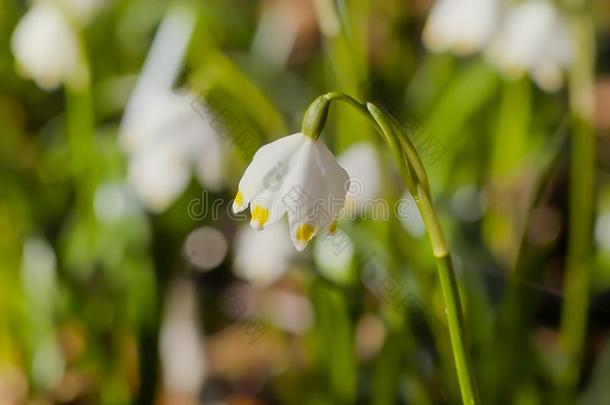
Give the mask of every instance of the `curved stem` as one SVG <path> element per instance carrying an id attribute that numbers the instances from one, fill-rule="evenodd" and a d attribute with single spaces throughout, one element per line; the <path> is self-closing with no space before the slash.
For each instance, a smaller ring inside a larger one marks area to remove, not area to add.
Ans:
<path id="1" fill-rule="evenodd" d="M 407 187 L 411 190 L 415 190 L 415 183 L 411 174 L 410 166 L 406 163 L 400 143 L 396 136 L 391 123 L 384 119 L 384 115 L 377 114 L 376 110 L 370 111 L 369 108 L 371 104 L 367 102 L 366 107 L 350 96 L 342 93 L 332 92 L 322 96 L 329 102 L 336 100 L 345 102 L 356 109 L 366 117 L 367 117 L 380 135 L 390 148 L 394 158 L 398 163 L 403 177 L 407 183 Z"/>
<path id="2" fill-rule="evenodd" d="M 424 220 L 429 238 L 437 263 L 437 267 L 445 308 L 453 355 L 458 377 L 463 403 L 471 405 L 480 403 L 476 386 L 474 375 L 466 347 L 466 340 L 464 330 L 464 323 L 459 289 L 451 258 L 445 238 L 429 195 L 430 191 L 426 174 L 420 159 L 406 134 L 402 132 L 395 120 L 390 115 L 371 103 L 366 103 L 366 107 L 348 95 L 336 92 L 331 92 L 322 97 L 329 101 L 337 100 L 343 101 L 355 108 L 369 118 L 377 131 L 388 145 L 399 165 L 407 187 L 413 195 Z"/>
<path id="3" fill-rule="evenodd" d="M 329 92 L 323 96 L 326 100 L 330 102 L 335 100 L 342 101 L 348 104 L 358 110 L 367 118 L 368 118 L 377 131 L 383 136 L 385 141 L 385 135 L 382 131 L 378 123 L 371 115 L 365 106 L 352 97 L 346 94 L 338 92 Z"/>

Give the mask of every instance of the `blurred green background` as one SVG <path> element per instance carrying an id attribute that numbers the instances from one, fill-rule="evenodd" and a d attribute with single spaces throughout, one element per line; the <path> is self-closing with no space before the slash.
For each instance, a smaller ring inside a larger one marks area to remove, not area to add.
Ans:
<path id="1" fill-rule="evenodd" d="M 456 0 L 461 10 L 437 19 L 457 42 L 440 50 L 421 36 L 438 5 L 430 0 L 222 0 L 188 1 L 132 0 L 0 0 L 0 404 L 284 404 L 458 404 L 460 400 L 435 265 L 415 204 L 401 182 L 389 152 L 366 120 L 344 106 L 333 107 L 321 139 L 334 151 L 357 185 L 336 237 L 318 236 L 306 252 L 295 252 L 283 223 L 258 233 L 248 229 L 248 217 L 232 215 L 229 208 L 244 170 L 258 146 L 299 130 L 304 110 L 317 95 L 336 90 L 382 105 L 402 123 L 422 157 L 453 254 L 463 296 L 469 347 L 483 404 L 610 404 L 610 120 L 610 6 L 606 0 L 550 2 L 569 35 L 566 40 L 528 27 L 543 27 L 535 17 L 513 46 L 541 43 L 528 57 L 538 64 L 502 70 L 484 46 L 470 52 L 457 37 L 486 18 L 473 12 L 492 0 Z M 557 79 L 550 50 L 570 42 L 571 56 L 561 67 L 562 84 L 545 89 L 545 79 Z M 497 3 L 508 9 L 524 2 Z M 502 31 L 501 18 L 490 25 Z"/>

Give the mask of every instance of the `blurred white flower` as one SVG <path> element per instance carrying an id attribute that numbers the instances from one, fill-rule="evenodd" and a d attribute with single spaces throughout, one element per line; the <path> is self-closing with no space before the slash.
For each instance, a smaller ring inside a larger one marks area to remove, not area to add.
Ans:
<path id="1" fill-rule="evenodd" d="M 431 11 L 423 31 L 423 40 L 426 47 L 433 52 L 442 52 L 449 51 L 462 56 L 468 55 L 481 50 L 485 47 L 492 37 L 499 19 L 500 6 L 500 0 L 438 0 Z"/>
<path id="2" fill-rule="evenodd" d="M 163 374 L 163 383 L 166 390 L 170 392 L 196 397 L 204 380 L 206 373 L 206 360 L 203 348 L 203 341 L 199 330 L 196 297 L 196 291 L 191 283 L 184 281 L 175 281 L 171 286 L 167 297 L 163 319 L 160 329 L 159 348 Z"/>
<path id="3" fill-rule="evenodd" d="M 563 72 L 572 62 L 574 55 L 574 45 L 572 37 L 566 22 L 558 9 L 549 0 L 530 0 L 519 4 L 510 11 L 499 33 L 491 43 L 487 53 L 488 59 L 497 66 L 508 77 L 513 79 L 521 77 L 524 73 L 529 72 L 535 82 L 545 91 L 555 91 L 562 87 L 563 81 Z"/>
<path id="4" fill-rule="evenodd" d="M 86 85 L 88 81 L 88 70 L 85 64 L 77 35 L 69 20 L 58 4 L 51 1 L 35 2 L 18 24 L 11 39 L 11 46 L 16 62 L 18 71 L 25 76 L 34 80 L 40 88 L 51 90 L 57 87 L 62 83 L 76 88 Z"/>
<path id="5" fill-rule="evenodd" d="M 260 55 L 261 60 L 274 66 L 281 67 L 285 66 L 288 61 L 292 51 L 298 34 L 300 22 L 299 20 L 300 16 L 295 9 L 295 3 L 282 1 L 268 2 L 262 10 L 257 29 L 252 44 L 252 53 Z"/>
<path id="6" fill-rule="evenodd" d="M 141 127 L 128 129 L 128 125 L 124 126 L 121 136 L 124 145 L 134 141 L 124 149 L 133 149 L 128 167 L 128 179 L 138 196 L 151 211 L 160 212 L 168 208 L 188 186 L 193 168 L 201 184 L 212 190 L 217 190 L 222 186 L 224 145 L 222 140 L 216 135 L 206 119 L 196 112 L 186 96 L 179 96 L 168 92 L 163 95 L 160 91 L 157 97 L 165 98 L 166 108 L 159 110 L 152 104 L 147 112 L 141 111 Z M 125 122 L 133 122 L 134 115 L 128 115 L 124 117 Z M 134 148 L 135 142 L 142 143 Z M 144 138 L 143 142 L 136 138 Z M 160 104 L 157 99 L 154 104 Z"/>
<path id="7" fill-rule="evenodd" d="M 252 228 L 260 229 L 281 219 L 287 213 L 290 230 L 290 237 L 296 249 L 300 251 L 304 249 L 316 233 L 327 228 L 332 232 L 344 203 L 349 177 L 347 173 L 337 162 L 334 156 L 322 142 L 308 137 L 299 132 L 282 138 L 264 146 L 257 151 L 239 183 L 239 189 L 233 205 L 234 212 L 241 212 L 250 204 Z"/>
<path id="8" fill-rule="evenodd" d="M 233 264 L 235 273 L 240 277 L 259 286 L 266 286 L 271 284 L 281 277 L 288 269 L 292 258 L 296 254 L 289 240 L 289 234 L 284 224 L 275 224 L 266 228 L 264 232 L 260 232 L 247 226 L 240 229 L 235 240 L 235 256 Z"/>
<path id="9" fill-rule="evenodd" d="M 352 145 L 338 156 L 338 164 L 345 169 L 350 177 L 350 182 L 346 197 L 346 209 L 350 218 L 354 218 L 357 215 L 364 215 L 366 210 L 372 209 L 374 200 L 379 196 L 381 185 L 381 177 L 380 164 L 375 147 L 369 142 L 362 141 Z"/>
<path id="10" fill-rule="evenodd" d="M 188 186 L 193 168 L 201 184 L 211 189 L 218 189 L 222 186 L 223 170 L 224 142 L 210 125 L 212 117 L 204 114 L 194 104 L 199 102 L 193 93 L 186 91 L 178 93 L 172 90 L 173 83 L 178 75 L 195 22 L 187 10 L 176 8 L 166 16 L 155 38 L 139 80 L 126 108 L 121 126 L 119 143 L 130 156 L 128 171 L 129 182 L 146 207 L 155 212 L 161 212 L 168 208 Z"/>
<path id="11" fill-rule="evenodd" d="M 66 360 L 62 352 L 59 344 L 54 336 L 39 336 L 36 342 L 31 361 L 31 375 L 35 383 L 46 389 L 56 388 L 64 375 L 66 367 Z"/>
<path id="12" fill-rule="evenodd" d="M 38 237 L 31 237 L 26 240 L 23 246 L 21 269 L 21 276 L 24 290 L 28 298 L 39 305 L 38 308 L 50 310 L 57 291 L 57 277 L 56 273 L 57 261 L 55 253 L 51 245 L 45 239 Z"/>

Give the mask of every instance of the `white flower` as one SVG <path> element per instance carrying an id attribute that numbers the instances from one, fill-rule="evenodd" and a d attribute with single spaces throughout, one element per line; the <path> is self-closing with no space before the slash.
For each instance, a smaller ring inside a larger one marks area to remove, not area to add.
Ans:
<path id="1" fill-rule="evenodd" d="M 492 37 L 499 19 L 500 0 L 438 0 L 431 11 L 423 31 L 423 42 L 431 52 L 441 52 L 450 51 L 460 55 L 468 55 L 483 49 Z"/>
<path id="2" fill-rule="evenodd" d="M 67 18 L 56 3 L 49 1 L 35 3 L 17 25 L 12 37 L 11 43 L 12 51 L 16 60 L 18 71 L 25 76 L 33 79 L 39 87 L 50 91 L 63 83 L 76 87 L 86 84 L 88 80 L 88 72 L 83 60 L 77 35 Z"/>
<path id="3" fill-rule="evenodd" d="M 344 203 L 349 177 L 346 171 L 340 167 L 333 155 L 322 142 L 298 133 L 280 139 L 262 147 L 256 153 L 239 184 L 239 189 L 233 205 L 234 212 L 242 212 L 249 204 L 252 216 L 251 224 L 254 228 L 261 229 L 267 224 L 275 223 L 287 213 L 291 239 L 297 250 L 303 250 L 315 234 L 328 228 L 331 232 L 336 225 L 336 220 Z"/>
<path id="4" fill-rule="evenodd" d="M 121 126 L 119 143 L 130 156 L 128 171 L 129 181 L 138 196 L 151 211 L 160 212 L 168 208 L 188 186 L 193 168 L 201 184 L 211 189 L 220 189 L 223 178 L 223 160 L 225 144 L 210 125 L 212 116 L 204 112 L 194 94 L 190 92 L 173 92 L 172 85 L 178 74 L 194 25 L 194 19 L 184 9 L 174 9 L 164 20 L 156 36 L 142 73 L 126 109 Z"/>
<path id="5" fill-rule="evenodd" d="M 369 142 L 362 141 L 352 145 L 338 156 L 339 165 L 345 169 L 350 177 L 350 183 L 346 198 L 346 208 L 351 219 L 358 215 L 364 215 L 375 206 L 375 200 L 379 194 L 381 186 L 381 177 L 380 164 L 375 147 Z"/>
<path id="6" fill-rule="evenodd" d="M 543 89 L 547 91 L 556 91 L 563 85 L 563 70 L 569 66 L 574 56 L 574 44 L 568 27 L 559 11 L 553 6 L 552 2 L 545 0 L 530 0 L 515 7 L 509 14 L 500 32 L 492 42 L 487 54 L 489 60 L 500 68 L 503 73 L 510 78 L 519 78 L 524 72 L 529 72 L 536 83 Z"/>
<path id="7" fill-rule="evenodd" d="M 223 176 L 222 156 L 224 155 L 224 146 L 211 127 L 207 118 L 199 115 L 190 102 L 192 98 L 159 91 L 154 101 L 141 100 L 141 110 L 126 115 L 121 133 L 122 144 L 131 156 L 128 165 L 128 180 L 138 196 L 151 211 L 160 212 L 168 208 L 188 186 L 193 167 L 201 184 L 213 190 L 221 188 Z M 165 108 L 158 108 L 164 103 Z"/>
<path id="8" fill-rule="evenodd" d="M 38 308 L 51 309 L 57 292 L 57 259 L 53 248 L 46 240 L 39 237 L 30 237 L 25 242 L 23 246 L 23 253 L 21 267 L 21 274 L 23 287 L 28 297 L 34 302 L 40 305 Z"/>
<path id="9" fill-rule="evenodd" d="M 263 233 L 249 227 L 244 227 L 239 230 L 235 240 L 235 248 L 236 252 L 233 264 L 235 273 L 240 277 L 260 286 L 268 286 L 277 280 L 288 270 L 291 258 L 296 254 L 290 242 L 288 232 L 284 224 L 279 223 L 267 227 Z"/>

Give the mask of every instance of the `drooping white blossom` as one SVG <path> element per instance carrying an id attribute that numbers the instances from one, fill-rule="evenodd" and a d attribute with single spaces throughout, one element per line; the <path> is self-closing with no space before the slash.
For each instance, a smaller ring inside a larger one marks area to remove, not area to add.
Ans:
<path id="1" fill-rule="evenodd" d="M 487 54 L 488 59 L 494 64 L 498 66 L 505 76 L 512 79 L 518 78 L 528 72 L 535 82 L 545 91 L 556 91 L 562 86 L 564 79 L 564 70 L 572 63 L 574 56 L 574 43 L 568 26 L 561 12 L 549 0 L 529 0 L 516 6 L 509 12 L 501 29 L 489 47 Z"/>
<path id="2" fill-rule="evenodd" d="M 33 79 L 38 86 L 46 90 L 53 90 L 63 83 L 76 88 L 86 85 L 89 79 L 88 70 L 85 64 L 77 34 L 64 11 L 58 4 L 52 1 L 42 1 L 34 4 L 19 22 L 12 35 L 11 46 L 15 59 L 17 69 L 23 76 Z"/>
<path id="3" fill-rule="evenodd" d="M 349 175 L 337 162 L 334 156 L 322 142 L 308 137 L 299 132 L 282 138 L 264 146 L 257 151 L 251 163 L 245 172 L 239 184 L 239 189 L 233 205 L 234 212 L 241 212 L 250 205 L 252 228 L 261 229 L 266 225 L 274 223 L 287 214 L 290 228 L 290 237 L 297 250 L 303 250 L 314 235 L 327 229 L 332 230 L 343 206 L 349 181 Z"/>
<path id="4" fill-rule="evenodd" d="M 222 140 L 214 132 L 207 119 L 199 115 L 186 98 L 169 92 L 165 93 L 159 92 L 157 97 L 165 97 L 166 108 L 157 110 L 152 104 L 149 112 L 143 111 L 136 126 L 142 126 L 130 133 L 125 127 L 123 139 L 126 148 L 133 148 L 128 165 L 128 179 L 133 188 L 146 207 L 155 212 L 165 211 L 181 194 L 188 186 L 193 168 L 200 183 L 210 189 L 218 189 L 222 183 L 222 163 L 223 149 Z M 130 120 L 134 116 L 129 116 L 125 119 Z M 128 134 L 133 134 L 130 140 Z M 139 141 L 138 136 L 144 139 Z M 153 104 L 159 104 L 158 100 Z"/>
<path id="5" fill-rule="evenodd" d="M 155 212 L 164 211 L 179 197 L 189 184 L 193 170 L 202 185 L 210 189 L 218 189 L 222 186 L 223 172 L 224 141 L 211 126 L 212 116 L 204 113 L 204 109 L 197 106 L 198 99 L 191 91 L 175 91 L 172 86 L 179 73 L 195 22 L 187 10 L 178 8 L 171 11 L 164 20 L 156 36 L 137 84 L 126 108 L 121 126 L 119 142 L 124 150 L 129 154 L 128 179 L 135 192 L 147 208 Z"/>
<path id="6" fill-rule="evenodd" d="M 423 32 L 423 40 L 426 47 L 433 52 L 444 52 L 449 51 L 462 56 L 469 55 L 481 50 L 486 46 L 493 36 L 498 23 L 501 4 L 499 0 L 438 0 L 434 5 L 430 13 Z"/>

